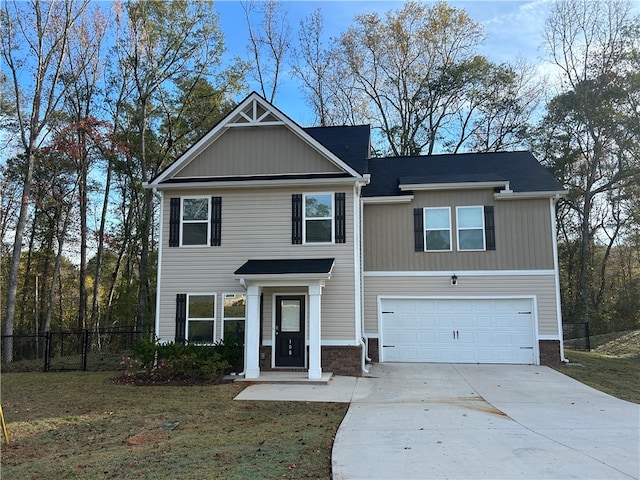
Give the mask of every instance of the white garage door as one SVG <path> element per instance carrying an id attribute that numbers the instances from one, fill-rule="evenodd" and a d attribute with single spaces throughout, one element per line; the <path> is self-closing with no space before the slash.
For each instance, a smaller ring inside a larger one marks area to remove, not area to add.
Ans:
<path id="1" fill-rule="evenodd" d="M 502 363 L 535 364 L 533 312 L 531 299 L 426 299 L 402 298 L 402 299 L 381 299 L 382 320 L 381 324 L 382 344 L 381 361 L 393 362 Z"/>

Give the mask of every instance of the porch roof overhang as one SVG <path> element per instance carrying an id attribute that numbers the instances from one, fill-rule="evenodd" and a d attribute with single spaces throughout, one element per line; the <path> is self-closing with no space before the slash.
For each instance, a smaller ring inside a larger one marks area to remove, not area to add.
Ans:
<path id="1" fill-rule="evenodd" d="M 251 283 L 268 284 L 307 285 L 315 283 L 323 282 L 330 279 L 335 261 L 335 258 L 316 258 L 312 259 L 271 259 L 249 260 L 234 272 L 234 277 L 244 285 Z"/>

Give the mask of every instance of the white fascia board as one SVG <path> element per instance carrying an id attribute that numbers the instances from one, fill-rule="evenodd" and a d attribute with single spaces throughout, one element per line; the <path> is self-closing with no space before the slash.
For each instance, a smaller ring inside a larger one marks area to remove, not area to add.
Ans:
<path id="1" fill-rule="evenodd" d="M 260 275 L 235 275 L 232 277 L 239 281 L 241 285 L 256 285 L 260 287 L 308 287 L 314 285 L 324 286 L 325 281 L 330 279 L 331 273 L 326 274 L 282 274 Z"/>
<path id="2" fill-rule="evenodd" d="M 529 192 L 500 192 L 494 194 L 494 199 L 499 200 L 519 200 L 528 199 L 551 198 L 555 198 L 566 195 L 569 193 L 566 189 L 562 191 L 551 191 Z"/>
<path id="3" fill-rule="evenodd" d="M 400 184 L 399 187 L 401 191 L 421 191 L 450 190 L 473 189 L 480 189 L 502 187 L 507 191 L 509 188 L 509 181 L 492 181 L 490 182 L 463 182 L 441 183 L 413 184 Z"/>
<path id="4" fill-rule="evenodd" d="M 300 185 L 305 186 L 320 186 L 345 185 L 352 185 L 356 182 L 360 182 L 367 181 L 367 179 L 355 179 L 351 177 L 343 178 L 328 178 L 306 179 L 267 179 L 239 180 L 227 181 L 214 179 L 210 180 L 177 182 L 173 183 L 166 183 L 158 185 L 143 184 L 143 188 L 155 188 L 160 191 L 168 190 L 185 189 L 193 190 L 218 188 L 219 189 L 229 189 L 253 187 L 283 187 Z"/>
<path id="5" fill-rule="evenodd" d="M 406 203 L 410 203 L 414 199 L 414 195 L 401 195 L 397 196 L 388 196 L 366 197 L 362 198 L 364 204 L 389 204 Z"/>

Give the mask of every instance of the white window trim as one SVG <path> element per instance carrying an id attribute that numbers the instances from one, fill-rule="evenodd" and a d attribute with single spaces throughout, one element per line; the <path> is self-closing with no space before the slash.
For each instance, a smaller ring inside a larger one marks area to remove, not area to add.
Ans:
<path id="1" fill-rule="evenodd" d="M 445 252 L 449 252 L 453 251 L 452 226 L 451 206 L 439 206 L 437 207 L 423 207 L 423 233 L 424 251 L 432 253 Z M 431 229 L 427 228 L 427 210 L 442 210 L 445 209 L 448 211 L 449 228 L 448 226 L 449 236 L 449 249 L 443 250 L 429 250 L 427 247 L 427 231 L 432 230 L 443 230 L 440 228 L 437 229 L 433 228 Z"/>
<path id="2" fill-rule="evenodd" d="M 221 310 L 222 314 L 222 325 L 220 333 L 220 339 L 224 340 L 225 323 L 228 319 L 230 321 L 245 320 L 245 329 L 246 327 L 247 314 L 246 305 L 246 298 L 247 296 L 245 292 L 226 292 L 222 294 L 222 306 Z M 241 295 L 245 297 L 245 313 L 243 317 L 225 317 L 224 313 L 225 309 L 225 300 L 227 296 L 236 296 Z"/>
<path id="3" fill-rule="evenodd" d="M 185 333 L 185 338 L 188 342 L 189 336 L 189 326 L 192 321 L 196 322 L 201 321 L 213 321 L 213 337 L 211 343 L 202 343 L 199 345 L 212 345 L 216 343 L 216 334 L 217 320 L 216 316 L 217 300 L 217 296 L 216 292 L 195 292 L 187 294 L 186 303 L 186 310 Z M 207 318 L 198 317 L 190 318 L 189 312 L 190 296 L 212 296 L 214 305 L 213 306 L 213 317 Z M 187 198 L 193 198 L 192 196 Z"/>
<path id="4" fill-rule="evenodd" d="M 303 193 L 302 200 L 302 230 L 303 244 L 316 245 L 326 245 L 335 243 L 335 192 L 309 192 Z M 306 202 L 307 196 L 313 196 L 316 195 L 330 195 L 332 200 L 331 209 L 331 217 L 314 217 L 307 219 L 306 212 Z M 307 242 L 306 233 L 307 220 L 312 221 L 328 220 L 329 218 L 331 221 L 331 240 L 326 242 Z"/>
<path id="5" fill-rule="evenodd" d="M 484 205 L 462 205 L 460 206 L 456 206 L 456 232 L 457 250 L 463 252 L 471 252 L 486 251 L 486 239 L 485 230 L 484 209 Z M 482 236 L 483 242 L 483 247 L 480 249 L 462 249 L 460 246 L 460 230 L 477 230 L 481 229 Z M 459 217 L 460 219 L 459 210 L 463 208 L 473 208 L 480 209 L 480 216 L 482 224 L 481 227 L 467 228 L 461 228 L 459 225 Z"/>
<path id="6" fill-rule="evenodd" d="M 211 216 L 212 214 L 211 197 L 202 195 L 195 195 L 191 196 L 185 196 L 180 198 L 180 247 L 189 248 L 201 248 L 210 246 L 211 240 Z M 200 220 L 184 220 L 184 201 L 193 199 L 207 199 L 207 218 L 206 222 L 207 228 L 207 238 L 206 243 L 194 245 L 186 245 L 183 243 L 184 239 L 184 224 L 198 224 L 206 221 Z"/>

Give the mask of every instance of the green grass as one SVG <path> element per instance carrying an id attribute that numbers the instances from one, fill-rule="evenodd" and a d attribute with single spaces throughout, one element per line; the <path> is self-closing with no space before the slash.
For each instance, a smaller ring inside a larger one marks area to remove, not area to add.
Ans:
<path id="1" fill-rule="evenodd" d="M 227 479 L 294 478 L 331 478 L 331 449 L 335 433 L 349 404 L 290 402 L 253 402 L 232 400 L 244 387 L 233 384 L 182 387 L 174 386 L 138 387 L 112 384 L 114 372 L 2 373 L 2 405 L 11 442 L 2 448 L 2 479 L 98 479 L 102 478 L 183 479 L 223 478 Z"/>
<path id="2" fill-rule="evenodd" d="M 555 368 L 560 372 L 592 387 L 619 398 L 632 402 L 640 404 L 640 355 L 620 357 L 605 355 L 593 352 L 566 350 L 565 355 L 573 365 L 562 365 Z"/>

